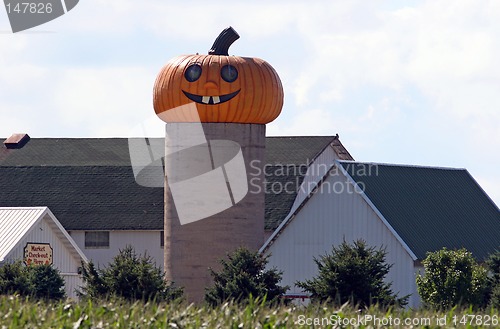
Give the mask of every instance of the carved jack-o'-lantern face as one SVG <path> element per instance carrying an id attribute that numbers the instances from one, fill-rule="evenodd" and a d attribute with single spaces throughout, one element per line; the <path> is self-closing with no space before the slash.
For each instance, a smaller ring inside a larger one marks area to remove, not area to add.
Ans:
<path id="1" fill-rule="evenodd" d="M 161 113 L 177 107 L 195 102 L 201 122 L 212 122 L 267 123 L 273 120 L 280 114 L 283 103 L 283 91 L 280 79 L 274 69 L 266 61 L 256 58 L 250 58 L 227 55 L 227 51 L 231 43 L 239 37 L 231 27 L 222 32 L 215 42 L 209 55 L 189 55 L 176 57 L 166 64 L 157 77 L 154 90 L 154 110 L 163 120 L 167 121 Z M 168 116 L 168 122 L 189 122 L 193 119 L 180 113 L 173 116 Z"/>

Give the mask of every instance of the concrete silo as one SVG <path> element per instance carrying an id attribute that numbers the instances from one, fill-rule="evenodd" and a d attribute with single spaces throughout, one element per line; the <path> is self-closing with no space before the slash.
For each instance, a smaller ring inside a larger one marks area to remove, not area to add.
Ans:
<path id="1" fill-rule="evenodd" d="M 184 288 L 189 301 L 202 301 L 204 289 L 212 283 L 208 268 L 219 269 L 218 260 L 241 245 L 257 251 L 264 243 L 264 178 L 265 124 L 271 122 L 280 114 L 283 103 L 283 88 L 276 71 L 262 59 L 227 55 L 229 47 L 240 36 L 231 28 L 227 28 L 218 37 L 207 55 L 183 55 L 170 60 L 159 73 L 154 88 L 154 108 L 157 115 L 166 123 L 165 228 L 164 267 L 167 279 Z"/>

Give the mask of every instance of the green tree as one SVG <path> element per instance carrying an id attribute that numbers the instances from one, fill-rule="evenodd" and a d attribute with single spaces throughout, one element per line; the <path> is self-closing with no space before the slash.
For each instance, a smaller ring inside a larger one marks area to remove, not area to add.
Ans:
<path id="1" fill-rule="evenodd" d="M 433 308 L 443 310 L 462 305 L 466 306 L 481 307 L 485 306 L 487 299 L 487 273 L 486 269 L 478 265 L 471 253 L 464 248 L 457 250 L 450 250 L 444 248 L 435 252 L 429 252 L 423 261 L 424 269 L 424 275 L 419 274 L 416 280 L 418 292 L 424 303 Z"/>
<path id="2" fill-rule="evenodd" d="M 7 263 L 1 266 L 0 267 L 0 294 L 12 294 L 17 293 L 23 296 L 27 296 L 31 295 L 33 290 L 31 278 L 30 277 L 28 268 L 20 261 L 17 261 L 12 263 Z"/>
<path id="3" fill-rule="evenodd" d="M 487 268 L 490 274 L 489 280 L 490 292 L 490 305 L 498 309 L 500 306 L 500 250 L 499 250 L 489 256 L 486 262 Z"/>
<path id="4" fill-rule="evenodd" d="M 94 298 L 120 297 L 129 300 L 173 300 L 181 297 L 183 292 L 181 288 L 177 288 L 165 281 L 164 276 L 160 268 L 155 265 L 153 259 L 147 255 L 138 255 L 132 246 L 127 246 L 114 257 L 112 262 L 104 269 L 97 269 L 93 263 L 82 264 L 82 276 L 85 284 L 78 293 L 83 297 Z"/>
<path id="5" fill-rule="evenodd" d="M 12 294 L 16 293 L 22 296 L 29 297 L 33 297 L 39 299 L 46 299 L 57 300 L 62 299 L 66 296 L 64 288 L 64 280 L 57 269 L 50 265 L 37 265 L 25 266 L 20 260 L 13 263 L 7 263 L 0 267 L 0 294 Z"/>
<path id="6" fill-rule="evenodd" d="M 353 305 L 358 305 L 362 307 L 377 304 L 384 307 L 394 305 L 403 306 L 407 304 L 408 296 L 399 298 L 391 291 L 391 283 L 384 282 L 384 278 L 388 273 L 392 265 L 386 264 L 386 250 L 367 246 L 364 240 L 357 240 L 351 245 L 345 241 L 338 247 L 333 246 L 331 252 L 314 259 L 319 271 L 318 275 L 311 280 L 299 281 L 295 284 L 311 294 L 311 300 L 315 302 L 326 302 L 340 305 L 348 302 Z"/>
<path id="7" fill-rule="evenodd" d="M 110 294 L 109 289 L 103 279 L 99 271 L 95 266 L 95 265 L 91 260 L 87 263 L 82 262 L 81 266 L 82 270 L 82 276 L 84 283 L 85 283 L 83 287 L 80 287 L 81 290 L 77 291 L 77 294 L 81 297 L 93 299 L 104 297 Z"/>
<path id="8" fill-rule="evenodd" d="M 30 275 L 33 289 L 32 294 L 35 298 L 42 299 L 59 300 L 65 298 L 66 296 L 64 288 L 64 280 L 57 269 L 50 265 L 32 265 L 27 268 L 31 271 Z"/>
<path id="9" fill-rule="evenodd" d="M 206 288 L 205 301 L 209 304 L 213 306 L 219 305 L 228 300 L 232 300 L 238 303 L 247 303 L 251 297 L 255 298 L 259 298 L 271 304 L 279 302 L 281 297 L 289 287 L 284 287 L 277 285 L 281 281 L 282 273 L 275 268 L 266 270 L 269 256 L 265 256 L 256 251 L 251 251 L 242 247 L 237 249 L 232 253 L 227 255 L 227 259 L 221 259 L 220 262 L 222 268 L 219 273 L 210 268 L 209 270 L 214 282 L 212 287 Z"/>

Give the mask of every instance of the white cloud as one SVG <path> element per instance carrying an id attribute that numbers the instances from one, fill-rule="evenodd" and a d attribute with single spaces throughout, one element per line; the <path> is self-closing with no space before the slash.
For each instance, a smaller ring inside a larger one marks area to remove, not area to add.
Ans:
<path id="1" fill-rule="evenodd" d="M 288 87 L 288 96 L 302 111 L 309 106 L 321 113 L 329 113 L 319 119 L 335 124 L 330 131 L 339 131 L 348 145 L 365 160 L 371 160 L 369 154 L 383 161 L 390 158 L 393 162 L 419 161 L 429 164 L 472 168 L 479 172 L 487 172 L 489 185 L 500 195 L 500 175 L 489 167 L 499 167 L 500 154 L 494 150 L 500 149 L 500 60 L 500 3 L 489 1 L 429 1 L 416 3 L 414 7 L 389 10 L 373 7 L 359 15 L 354 6 L 333 10 L 334 4 L 325 5 L 319 16 L 305 10 L 299 24 L 301 34 L 308 36 L 313 55 L 298 66 L 293 88 Z M 290 130 L 324 132 L 324 124 L 310 123 L 295 112 Z M 382 111 L 384 99 L 400 110 L 394 120 L 387 119 L 394 114 Z M 359 109 L 368 109 L 365 116 L 374 120 L 360 120 Z M 368 95 L 369 89 L 381 91 L 379 96 Z M 358 126 L 364 127 L 353 134 Z M 487 159 L 483 164 L 477 159 Z M 356 104 L 362 108 L 352 108 Z"/>
<path id="2" fill-rule="evenodd" d="M 60 121 L 69 126 L 86 131 L 88 134 L 100 136 L 122 136 L 147 115 L 154 113 L 151 99 L 153 83 L 156 76 L 142 68 L 126 67 L 111 67 L 99 69 L 72 69 L 62 72 L 54 89 L 55 104 Z"/>
<path id="3" fill-rule="evenodd" d="M 199 40 L 205 40 L 215 38 L 214 34 L 219 32 L 228 25 L 235 25 L 246 37 L 257 37 L 280 33 L 289 25 L 296 16 L 296 4 L 271 3 L 267 2 L 265 4 L 257 2 L 245 3 L 222 1 L 203 2 L 199 1 L 167 2 L 160 0 L 151 0 L 139 3 L 131 0 L 110 1 L 106 0 L 89 0 L 81 3 L 74 10 L 68 13 L 71 17 L 70 21 L 61 20 L 57 22 L 76 32 L 119 34 L 140 30 L 146 33 L 154 33 L 160 36 L 179 39 L 184 38 Z"/>

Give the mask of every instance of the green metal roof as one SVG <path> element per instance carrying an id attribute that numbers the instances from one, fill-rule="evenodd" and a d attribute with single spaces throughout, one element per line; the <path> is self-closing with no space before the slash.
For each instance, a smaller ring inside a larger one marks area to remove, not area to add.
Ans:
<path id="1" fill-rule="evenodd" d="M 459 169 L 351 162 L 341 162 L 342 166 L 364 191 L 368 198 L 402 239 L 419 259 L 424 259 L 428 251 L 435 251 L 445 247 L 450 249 L 467 248 L 478 260 L 483 260 L 496 249 L 500 249 L 500 210 L 480 187 L 466 169 Z"/>

